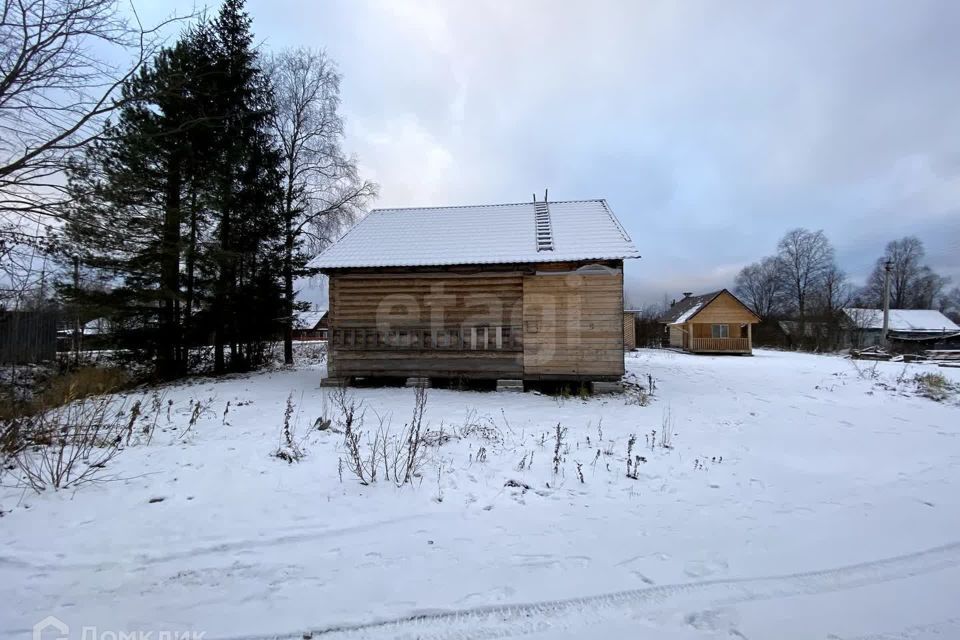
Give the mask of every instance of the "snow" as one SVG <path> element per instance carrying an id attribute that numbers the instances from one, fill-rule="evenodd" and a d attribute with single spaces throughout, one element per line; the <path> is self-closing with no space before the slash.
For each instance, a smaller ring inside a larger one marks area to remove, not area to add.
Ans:
<path id="1" fill-rule="evenodd" d="M 639 258 L 638 251 L 604 200 L 549 202 L 554 250 L 538 251 L 535 236 L 535 216 L 533 203 L 449 207 L 373 210 L 337 242 L 309 264 L 315 268 L 328 268 L 543 262 Z"/>
<path id="2" fill-rule="evenodd" d="M 921 310 L 889 309 L 888 328 L 893 331 L 918 332 L 935 332 L 960 331 L 960 327 L 940 312 L 935 310 Z M 857 328 L 866 329 L 882 329 L 883 323 L 883 311 L 879 309 L 847 308 L 843 312 Z"/>
<path id="3" fill-rule="evenodd" d="M 623 396 L 570 397 L 431 389 L 426 416 L 432 428 L 458 435 L 465 422 L 494 426 L 503 441 L 485 440 L 474 434 L 434 448 L 421 480 L 414 486 L 360 485 L 346 473 L 338 480 L 339 435 L 307 429 L 324 410 L 328 391 L 318 389 L 323 364 L 215 380 L 201 379 L 164 389 L 173 403 L 170 423 L 163 416 L 152 444 L 128 447 L 104 472 L 110 480 L 68 492 L 37 495 L 8 486 L 0 493 L 0 638 L 23 638 L 37 621 L 52 613 L 71 625 L 73 639 L 84 625 L 104 630 L 197 630 L 212 638 L 299 637 L 310 629 L 314 638 L 627 637 L 670 638 L 939 638 L 960 636 L 956 604 L 960 595 L 960 405 L 921 397 L 909 381 L 916 373 L 937 372 L 960 384 L 960 370 L 920 364 L 854 362 L 837 357 L 757 350 L 754 357 L 694 356 L 660 349 L 627 354 L 628 373 L 657 381 L 650 405 L 627 404 Z M 412 413 L 413 389 L 365 388 L 352 391 L 367 404 L 368 428 L 376 410 L 399 429 Z M 274 459 L 286 400 L 291 393 L 308 456 L 294 465 Z M 635 454 L 646 456 L 636 481 L 625 477 L 624 457 L 630 433 L 638 434 Z M 645 436 L 670 414 L 673 449 L 647 446 Z M 558 422 L 567 429 L 568 451 L 554 476 L 552 432 Z M 189 400 L 209 402 L 210 410 L 185 434 Z M 507 479 L 529 484 L 531 491 L 503 486 Z M 592 465 L 598 447 L 614 452 Z M 582 463 L 585 484 L 576 479 L 576 461 Z M 476 461 L 480 446 L 487 449 L 486 462 Z M 522 457 L 534 462 L 518 471 Z"/>
<path id="4" fill-rule="evenodd" d="M 703 307 L 703 303 L 697 303 L 689 309 L 683 313 L 675 320 L 670 324 L 682 324 L 686 322 L 693 316 Z"/>
<path id="5" fill-rule="evenodd" d="M 301 311 L 296 313 L 294 324 L 294 327 L 298 329 L 305 329 L 310 330 L 314 329 L 327 312 L 326 308 L 321 310 Z"/>

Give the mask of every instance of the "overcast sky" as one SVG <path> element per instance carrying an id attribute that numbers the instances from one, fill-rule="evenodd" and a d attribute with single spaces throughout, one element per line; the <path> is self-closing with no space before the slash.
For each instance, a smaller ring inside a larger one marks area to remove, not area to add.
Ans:
<path id="1" fill-rule="evenodd" d="M 862 281 L 888 240 L 914 233 L 925 242 L 931 267 L 960 281 L 960 1 L 837 2 L 547 1 L 372 2 L 303 0 L 247 0 L 257 38 L 266 47 L 307 46 L 325 48 L 342 70 L 348 150 L 357 155 L 364 175 L 381 183 L 380 207 L 525 201 L 548 186 L 551 199 L 606 198 L 645 257 L 627 265 L 627 296 L 635 303 L 728 285 L 742 266 L 772 252 L 780 235 L 797 225 L 826 231 L 853 281 Z M 189 11 L 192 1 L 136 0 L 143 14 L 158 16 L 177 6 Z"/>

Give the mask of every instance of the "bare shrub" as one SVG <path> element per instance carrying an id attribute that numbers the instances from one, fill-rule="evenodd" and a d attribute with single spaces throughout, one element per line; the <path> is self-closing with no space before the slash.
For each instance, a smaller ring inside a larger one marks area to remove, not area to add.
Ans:
<path id="1" fill-rule="evenodd" d="M 287 399 L 284 414 L 283 424 L 281 432 L 281 441 L 273 455 L 279 459 L 283 460 L 290 464 L 298 462 L 304 458 L 306 454 L 302 446 L 302 439 L 298 439 L 296 432 L 297 421 L 294 415 L 296 406 L 292 401 L 293 394 L 291 393 Z"/>
<path id="2" fill-rule="evenodd" d="M 517 468 L 518 471 L 525 471 L 528 467 L 528 457 L 532 457 L 532 453 L 528 454 L 529 453 L 525 452 L 520 462 L 518 463 Z"/>
<path id="3" fill-rule="evenodd" d="M 863 361 L 851 360 L 850 361 L 859 378 L 865 380 L 877 380 L 880 376 L 878 369 L 879 361 L 875 360 L 870 364 L 860 363 Z"/>
<path id="4" fill-rule="evenodd" d="M 650 397 L 646 390 L 640 385 L 635 383 L 625 382 L 624 384 L 625 404 L 628 405 L 647 406 L 650 402 Z"/>
<path id="5" fill-rule="evenodd" d="M 388 416 L 378 416 L 379 426 L 365 439 L 363 429 L 365 414 L 361 404 L 344 390 L 334 394 L 334 401 L 340 408 L 340 423 L 343 427 L 346 457 L 343 464 L 364 486 L 376 482 L 381 469 L 383 479 L 394 482 L 398 485 L 412 483 L 414 478 L 420 476 L 428 455 L 427 429 L 423 421 L 427 400 L 426 387 L 416 387 L 413 414 L 410 423 L 406 424 L 399 435 L 391 435 Z"/>
<path id="6" fill-rule="evenodd" d="M 216 416 L 211 407 L 215 398 L 212 397 L 205 401 L 198 399 L 195 402 L 192 397 L 189 401 L 190 417 L 187 426 L 180 434 L 177 439 L 182 438 L 188 434 L 202 417 Z"/>
<path id="7" fill-rule="evenodd" d="M 638 479 L 636 464 L 634 461 L 634 456 L 633 449 L 636 442 L 636 438 L 635 434 L 631 434 L 627 443 L 626 466 L 626 477 L 634 480 Z"/>
<path id="8" fill-rule="evenodd" d="M 554 434 L 555 442 L 553 462 L 553 472 L 555 475 L 559 472 L 560 464 L 562 460 L 561 455 L 561 450 L 563 443 L 563 439 L 567 430 L 561 427 L 560 423 L 557 423 Z"/>
<path id="9" fill-rule="evenodd" d="M 427 430 L 423 435 L 424 442 L 429 446 L 433 446 L 438 447 L 448 443 L 455 437 L 441 425 L 441 428 L 437 430 Z"/>
<path id="10" fill-rule="evenodd" d="M 406 434 L 407 454 L 404 463 L 404 475 L 403 482 L 409 482 L 413 476 L 423 464 L 425 455 L 423 433 L 423 416 L 426 408 L 427 398 L 427 389 L 425 385 L 420 385 L 415 388 L 415 400 L 413 416 Z"/>
<path id="11" fill-rule="evenodd" d="M 669 406 L 664 409 L 661 426 L 659 443 L 661 448 L 672 449 L 672 437 L 675 427 L 671 409 Z"/>
<path id="12" fill-rule="evenodd" d="M 11 458 L 20 481 L 39 493 L 48 488 L 59 489 L 73 488 L 94 480 L 104 467 L 119 453 L 126 429 L 122 402 L 110 396 L 90 396 L 33 416 L 22 418 L 16 429 L 21 442 L 12 453 Z"/>
<path id="13" fill-rule="evenodd" d="M 491 416 L 487 415 L 478 417 L 476 409 L 472 408 L 467 411 L 463 424 L 459 429 L 459 436 L 462 438 L 477 438 L 488 442 L 492 444 L 503 444 L 504 440 L 504 436 L 501 430 L 496 424 Z M 509 429 L 509 426 L 504 413 L 504 422 Z"/>
<path id="14" fill-rule="evenodd" d="M 349 392 L 346 386 L 342 385 L 334 389 L 330 396 L 330 398 L 339 414 L 338 419 L 338 423 L 342 429 L 345 435 L 349 435 L 356 423 L 362 422 L 365 411 L 362 401 L 357 401 L 354 395 Z"/>

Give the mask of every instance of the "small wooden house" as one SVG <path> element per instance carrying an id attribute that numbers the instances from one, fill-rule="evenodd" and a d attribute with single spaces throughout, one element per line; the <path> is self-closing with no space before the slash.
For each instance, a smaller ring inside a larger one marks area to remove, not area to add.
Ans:
<path id="1" fill-rule="evenodd" d="M 297 312 L 294 318 L 293 329 L 293 339 L 307 341 L 328 340 L 327 310 L 311 310 Z"/>
<path id="2" fill-rule="evenodd" d="M 725 353 L 752 354 L 752 325 L 761 321 L 753 311 L 727 290 L 723 290 L 697 296 L 687 293 L 683 299 L 674 303 L 662 318 L 668 332 L 670 345 L 694 353 Z"/>
<path id="3" fill-rule="evenodd" d="M 522 387 L 522 380 L 618 381 L 624 372 L 623 259 L 640 257 L 633 243 L 604 200 L 589 200 L 472 206 L 374 210 L 310 264 L 329 276 L 329 328 L 328 375 L 333 383 L 356 377 L 455 378 L 500 380 L 504 386 Z"/>

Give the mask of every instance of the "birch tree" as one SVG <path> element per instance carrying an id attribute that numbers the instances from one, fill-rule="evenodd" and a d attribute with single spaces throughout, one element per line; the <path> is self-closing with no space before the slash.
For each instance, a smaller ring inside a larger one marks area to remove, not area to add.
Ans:
<path id="1" fill-rule="evenodd" d="M 357 218 L 377 192 L 376 184 L 360 178 L 355 160 L 343 152 L 344 123 L 339 113 L 341 77 L 331 59 L 322 51 L 300 48 L 276 53 L 266 64 L 273 86 L 276 112 L 271 125 L 282 152 L 285 175 L 283 206 L 284 238 L 283 267 L 283 290 L 285 303 L 284 358 L 287 364 L 293 363 L 292 332 L 296 308 L 294 279 L 312 273 L 305 267 L 310 256 L 326 247 L 343 229 Z"/>

